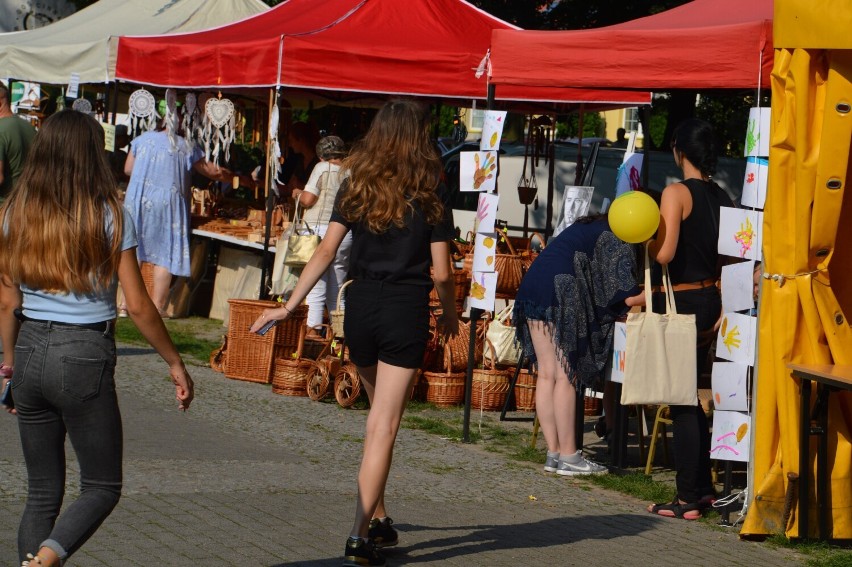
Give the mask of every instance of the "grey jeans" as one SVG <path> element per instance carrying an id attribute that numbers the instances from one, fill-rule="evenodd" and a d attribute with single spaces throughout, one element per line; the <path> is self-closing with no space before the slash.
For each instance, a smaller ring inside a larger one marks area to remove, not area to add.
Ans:
<path id="1" fill-rule="evenodd" d="M 64 560 L 78 549 L 96 530 L 118 503 L 122 486 L 122 428 L 114 381 L 116 357 L 114 340 L 111 333 L 45 322 L 26 321 L 22 324 L 15 348 L 15 367 L 12 384 L 28 478 L 28 495 L 18 534 L 18 551 L 21 560 L 43 546 L 49 547 Z M 71 442 L 80 467 L 80 496 L 59 516 L 64 497 L 66 468 L 65 449 L 66 433 Z"/>

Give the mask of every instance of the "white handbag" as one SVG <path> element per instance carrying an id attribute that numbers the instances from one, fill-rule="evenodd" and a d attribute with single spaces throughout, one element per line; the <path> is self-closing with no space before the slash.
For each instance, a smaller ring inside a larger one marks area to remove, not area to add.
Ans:
<path id="1" fill-rule="evenodd" d="M 646 312 L 628 314 L 625 361 L 621 405 L 645 405 L 658 404 L 681 405 L 697 405 L 697 332 L 694 315 L 677 314 L 672 288 L 667 268 L 663 265 L 663 282 L 666 292 L 666 314 L 660 314 L 652 312 L 650 270 L 647 246 L 645 252 L 645 286 Z"/>
<path id="2" fill-rule="evenodd" d="M 519 347 L 515 340 L 515 327 L 509 322 L 511 317 L 513 305 L 509 304 L 502 311 L 495 315 L 494 319 L 487 325 L 486 338 L 493 346 L 493 355 L 491 349 L 485 349 L 483 355 L 485 359 L 495 364 L 512 366 L 517 365 L 520 358 L 521 352 Z"/>

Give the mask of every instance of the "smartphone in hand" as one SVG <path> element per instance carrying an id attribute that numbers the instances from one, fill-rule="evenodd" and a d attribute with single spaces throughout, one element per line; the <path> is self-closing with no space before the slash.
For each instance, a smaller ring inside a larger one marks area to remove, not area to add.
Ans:
<path id="1" fill-rule="evenodd" d="M 256 331 L 256 334 L 263 336 L 277 324 L 278 324 L 278 320 L 273 319 L 269 321 Z"/>
<path id="2" fill-rule="evenodd" d="M 14 409 L 14 402 L 12 398 L 11 380 L 8 380 L 5 387 L 3 388 L 2 395 L 0 395 L 0 405 L 4 406 L 8 409 Z"/>

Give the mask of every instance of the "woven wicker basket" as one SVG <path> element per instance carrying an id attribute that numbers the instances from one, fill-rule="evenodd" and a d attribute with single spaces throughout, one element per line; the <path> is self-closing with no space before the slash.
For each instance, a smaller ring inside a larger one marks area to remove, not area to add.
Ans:
<path id="1" fill-rule="evenodd" d="M 321 371 L 318 364 L 312 360 L 304 359 L 276 359 L 273 370 L 272 385 L 272 393 L 298 397 L 308 397 L 307 384 L 309 375 Z"/>
<path id="2" fill-rule="evenodd" d="M 535 380 L 536 376 L 535 373 L 523 368 L 519 374 L 515 385 L 514 392 L 515 406 L 518 411 L 535 411 L 535 391 L 536 385 Z"/>
<path id="3" fill-rule="evenodd" d="M 468 365 L 471 322 L 459 323 L 458 330 L 458 334 L 446 340 L 443 347 L 445 359 L 449 358 L 449 370 L 453 372 L 466 371 Z M 477 330 L 474 349 L 474 366 L 481 364 L 483 357 L 484 334 L 487 327 L 487 321 L 483 319 L 477 320 Z"/>
<path id="4" fill-rule="evenodd" d="M 426 383 L 426 401 L 434 404 L 439 407 L 451 407 L 456 406 L 464 402 L 465 377 L 465 372 L 453 372 L 448 369 L 443 372 L 438 372 L 424 371 L 421 376 Z M 445 368 L 449 368 L 449 360 L 445 353 Z"/>
<path id="5" fill-rule="evenodd" d="M 325 398 L 332 393 L 333 389 L 332 379 L 340 369 L 341 362 L 340 358 L 333 356 L 327 356 L 318 361 L 319 365 L 319 370 L 308 375 L 306 387 L 308 397 L 315 401 L 319 401 Z"/>
<path id="6" fill-rule="evenodd" d="M 602 415 L 603 411 L 603 405 L 601 399 L 593 396 L 588 396 L 584 398 L 584 416 L 598 416 Z"/>
<path id="7" fill-rule="evenodd" d="M 486 411 L 500 411 L 505 404 L 509 389 L 509 378 L 507 370 L 494 368 L 493 364 L 489 363 L 490 368 L 482 368 L 474 369 L 472 375 L 471 408 Z M 493 352 L 493 345 L 486 339 L 486 347 Z"/>
<path id="8" fill-rule="evenodd" d="M 307 316 L 307 306 L 300 306 L 289 319 L 273 327 L 267 334 L 262 336 L 250 332 L 249 328 L 265 309 L 280 306 L 276 302 L 259 300 L 229 299 L 230 312 L 227 342 L 228 347 L 224 367 L 226 377 L 234 379 L 260 383 L 271 383 L 273 360 L 277 358 L 288 359 L 301 357 L 305 331 L 304 323 Z"/>
<path id="9" fill-rule="evenodd" d="M 340 286 L 337 298 L 336 307 L 329 315 L 332 330 L 335 336 L 342 338 L 344 337 L 344 319 L 345 311 L 342 304 L 344 289 L 355 280 L 349 280 Z"/>
<path id="10" fill-rule="evenodd" d="M 462 268 L 453 271 L 456 310 L 460 314 L 464 309 L 464 303 L 468 295 L 470 287 L 470 282 L 471 274 L 469 270 Z M 436 288 L 433 286 L 430 292 L 429 299 L 429 305 L 432 307 L 441 307 L 442 304 Z"/>
<path id="11" fill-rule="evenodd" d="M 361 380 L 356 368 L 353 364 L 347 363 L 342 366 L 335 376 L 334 387 L 335 398 L 340 406 L 346 408 L 351 407 L 357 400 L 361 391 Z"/>

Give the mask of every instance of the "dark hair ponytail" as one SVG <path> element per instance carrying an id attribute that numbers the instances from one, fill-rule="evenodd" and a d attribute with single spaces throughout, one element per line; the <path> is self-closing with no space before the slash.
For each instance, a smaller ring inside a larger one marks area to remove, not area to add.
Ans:
<path id="1" fill-rule="evenodd" d="M 718 157 L 718 148 L 716 136 L 712 127 L 708 122 L 695 118 L 690 118 L 680 123 L 675 129 L 672 136 L 672 146 L 682 153 L 704 176 L 709 177 L 715 174 Z"/>

